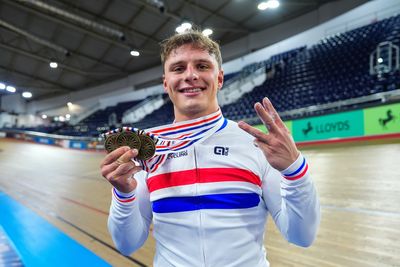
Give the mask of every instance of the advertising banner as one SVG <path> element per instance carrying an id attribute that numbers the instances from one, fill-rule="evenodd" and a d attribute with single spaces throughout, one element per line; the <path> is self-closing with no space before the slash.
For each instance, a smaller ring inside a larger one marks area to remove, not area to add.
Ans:
<path id="1" fill-rule="evenodd" d="M 384 106 L 371 108 L 364 110 L 365 135 L 376 135 L 394 133 L 400 133 L 400 104 L 393 104 L 391 105 L 386 105 Z"/>
<path id="2" fill-rule="evenodd" d="M 53 145 L 55 144 L 55 140 L 51 138 L 39 137 L 35 137 L 34 140 L 35 142 L 44 144 Z"/>
<path id="3" fill-rule="evenodd" d="M 355 111 L 347 112 L 303 119 L 293 121 L 293 135 L 295 141 L 303 141 L 326 140 L 337 138 L 343 138 L 360 136 L 364 136 L 364 127 L 363 110 L 359 110 Z"/>

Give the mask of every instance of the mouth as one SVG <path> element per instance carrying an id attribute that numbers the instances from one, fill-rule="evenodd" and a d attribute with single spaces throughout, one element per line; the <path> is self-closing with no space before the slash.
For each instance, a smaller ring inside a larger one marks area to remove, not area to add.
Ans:
<path id="1" fill-rule="evenodd" d="M 180 93 L 184 93 L 186 95 L 195 95 L 205 90 L 205 88 L 196 87 L 192 87 L 190 88 L 186 88 L 178 89 L 179 94 Z"/>

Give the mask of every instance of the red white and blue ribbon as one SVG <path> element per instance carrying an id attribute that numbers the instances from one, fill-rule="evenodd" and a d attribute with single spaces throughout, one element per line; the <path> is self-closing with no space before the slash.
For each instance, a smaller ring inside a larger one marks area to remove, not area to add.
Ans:
<path id="1" fill-rule="evenodd" d="M 157 141 L 155 154 L 150 160 L 138 160 L 144 171 L 152 173 L 157 170 L 165 161 L 168 154 L 182 150 L 187 148 L 199 141 L 207 139 L 208 137 L 226 127 L 227 121 L 222 115 L 221 109 L 218 111 L 207 116 L 195 119 L 152 128 L 145 130 L 144 132 Z M 129 127 L 129 130 L 138 131 L 138 129 Z"/>

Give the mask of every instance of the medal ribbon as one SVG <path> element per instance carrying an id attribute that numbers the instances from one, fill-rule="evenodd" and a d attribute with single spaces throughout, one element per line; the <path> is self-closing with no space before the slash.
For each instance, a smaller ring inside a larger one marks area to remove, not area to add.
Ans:
<path id="1" fill-rule="evenodd" d="M 227 121 L 222 115 L 221 109 L 207 116 L 192 120 L 180 122 L 148 129 L 145 132 L 154 139 L 157 139 L 155 155 L 150 160 L 139 160 L 143 170 L 150 173 L 156 171 L 165 161 L 168 154 L 186 149 L 200 140 L 204 140 L 213 134 L 226 127 Z"/>

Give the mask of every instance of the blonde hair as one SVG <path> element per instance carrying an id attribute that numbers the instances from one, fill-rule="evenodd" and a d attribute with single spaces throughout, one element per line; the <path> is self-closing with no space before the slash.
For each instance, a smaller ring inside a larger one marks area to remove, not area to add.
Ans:
<path id="1" fill-rule="evenodd" d="M 161 62 L 164 67 L 165 63 L 172 51 L 184 45 L 189 44 L 196 48 L 206 51 L 211 55 L 214 55 L 218 64 L 220 70 L 222 66 L 222 59 L 219 44 L 210 38 L 206 36 L 201 32 L 197 30 L 189 30 L 182 33 L 178 33 L 165 40 L 161 42 Z"/>

